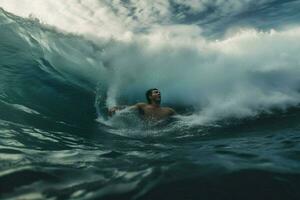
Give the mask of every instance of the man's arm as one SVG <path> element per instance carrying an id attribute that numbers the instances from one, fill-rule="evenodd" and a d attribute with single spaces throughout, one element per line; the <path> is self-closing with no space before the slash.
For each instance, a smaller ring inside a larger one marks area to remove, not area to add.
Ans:
<path id="1" fill-rule="evenodd" d="M 170 116 L 176 115 L 177 114 L 175 110 L 171 108 L 168 108 L 168 112 Z"/>
<path id="2" fill-rule="evenodd" d="M 116 111 L 121 110 L 126 108 L 128 106 L 123 105 L 121 106 L 115 106 L 111 108 L 108 109 L 108 114 L 109 116 L 113 116 L 114 115 Z"/>
<path id="3" fill-rule="evenodd" d="M 113 116 L 116 112 L 117 111 L 118 111 L 122 110 L 126 108 L 133 109 L 139 109 L 145 105 L 147 104 L 144 103 L 137 103 L 137 104 L 130 106 L 126 106 L 124 105 L 120 106 L 116 106 L 108 109 L 108 114 L 109 116 Z"/>

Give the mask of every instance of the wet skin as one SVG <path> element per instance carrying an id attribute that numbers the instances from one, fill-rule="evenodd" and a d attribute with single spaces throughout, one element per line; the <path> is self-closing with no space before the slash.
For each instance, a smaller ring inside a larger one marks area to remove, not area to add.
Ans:
<path id="1" fill-rule="evenodd" d="M 130 106 L 130 109 L 137 109 L 141 115 L 143 119 L 152 120 L 162 120 L 167 118 L 171 116 L 176 114 L 176 113 L 172 108 L 166 107 L 162 107 L 160 106 L 161 98 L 161 94 L 159 90 L 153 90 L 150 96 L 149 97 L 150 102 L 148 103 L 138 103 L 132 106 Z M 110 109 L 109 110 L 109 115 L 112 116 L 117 110 L 121 110 L 121 108 L 119 107 L 114 107 Z"/>

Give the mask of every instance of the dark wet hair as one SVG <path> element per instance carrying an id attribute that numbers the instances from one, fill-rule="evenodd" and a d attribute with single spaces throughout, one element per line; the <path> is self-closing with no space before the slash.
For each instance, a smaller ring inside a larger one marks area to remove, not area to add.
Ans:
<path id="1" fill-rule="evenodd" d="M 157 90 L 159 89 L 156 88 L 152 88 L 148 90 L 147 90 L 145 94 L 146 96 L 146 100 L 147 98 L 148 103 L 151 103 L 150 96 L 152 95 L 152 91 Z"/>

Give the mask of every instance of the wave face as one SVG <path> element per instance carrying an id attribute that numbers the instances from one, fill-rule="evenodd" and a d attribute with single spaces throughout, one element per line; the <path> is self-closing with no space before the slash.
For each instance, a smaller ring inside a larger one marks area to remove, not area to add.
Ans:
<path id="1" fill-rule="evenodd" d="M 296 1 L 259 1 L 255 3 L 248 1 L 179 1 L 175 0 L 150 2 L 146 1 L 69 1 L 61 2 L 25 0 L 17 1 L 2 0 L 0 6 L 0 43 L 0 198 L 7 199 L 236 199 L 299 199 L 300 173 L 299 147 L 300 57 L 300 36 L 299 13 L 300 3 Z M 107 117 L 107 108 L 119 104 L 131 105 L 145 100 L 145 91 L 154 86 L 162 91 L 162 103 L 175 109 L 179 114 L 169 121 L 150 125 L 146 124 L 133 113 L 125 110 L 111 118 Z"/>

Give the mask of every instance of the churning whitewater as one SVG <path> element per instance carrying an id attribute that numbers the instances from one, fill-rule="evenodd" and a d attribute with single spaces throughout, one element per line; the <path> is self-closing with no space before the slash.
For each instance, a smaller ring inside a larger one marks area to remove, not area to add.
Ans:
<path id="1" fill-rule="evenodd" d="M 247 0 L 229 1 L 179 0 L 131 1 L 67 1 L 61 2 L 29 0 L 14 1 L 0 0 L 0 198 L 6 199 L 197 199 L 299 199 L 300 173 L 299 140 L 300 120 L 300 26 L 299 1 L 264 0 L 253 2 Z M 162 105 L 174 108 L 178 114 L 170 120 L 149 125 L 128 109 L 123 110 L 112 117 L 108 116 L 107 109 L 117 105 L 131 105 L 145 101 L 145 91 L 152 87 L 159 88 L 162 94 Z"/>

